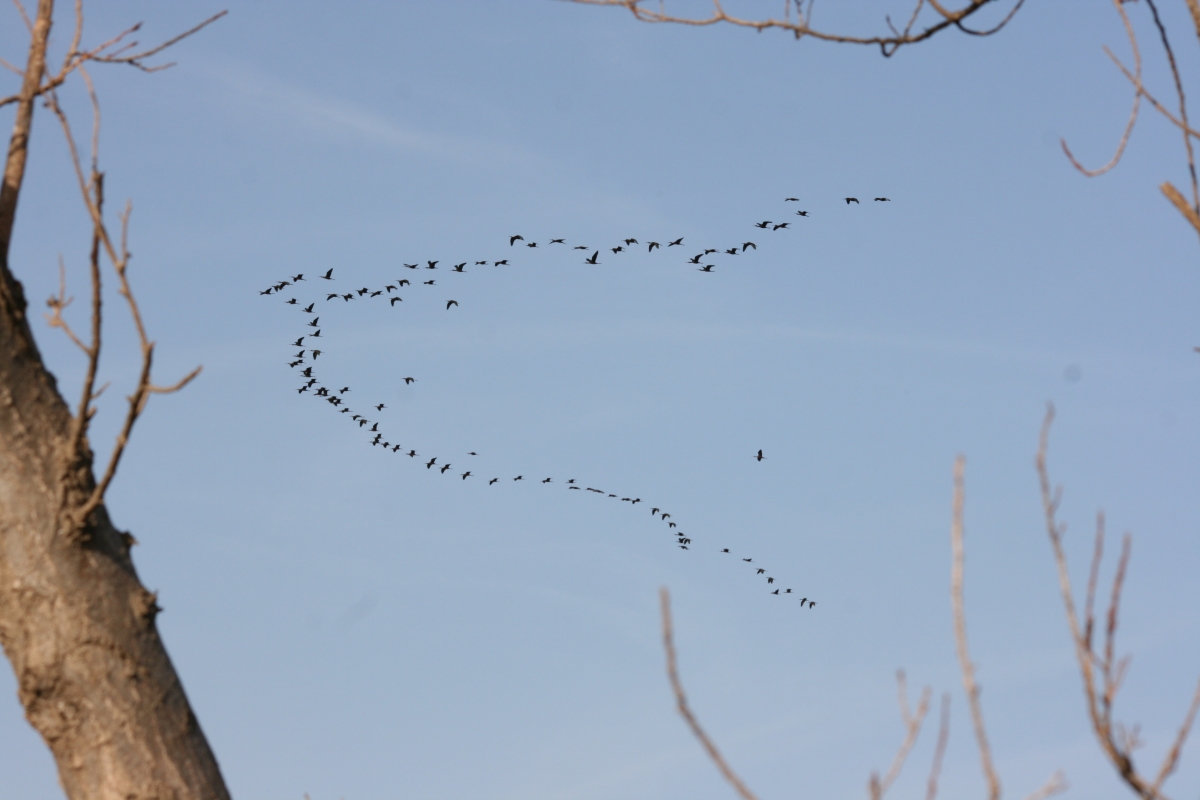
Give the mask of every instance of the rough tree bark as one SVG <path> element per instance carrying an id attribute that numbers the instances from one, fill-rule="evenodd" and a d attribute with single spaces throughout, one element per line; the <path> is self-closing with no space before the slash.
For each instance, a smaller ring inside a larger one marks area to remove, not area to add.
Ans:
<path id="1" fill-rule="evenodd" d="M 102 503 L 84 518 L 79 518 L 95 487 L 91 448 L 42 360 L 29 326 L 23 289 L 10 270 L 8 256 L 38 86 L 43 74 L 54 0 L 39 0 L 28 61 L 0 193 L 0 644 L 13 667 L 26 717 L 45 739 L 56 760 L 63 789 L 70 800 L 209 800 L 229 797 L 218 768 L 157 631 L 155 595 L 141 585 L 129 554 L 134 537 L 115 529 Z"/>

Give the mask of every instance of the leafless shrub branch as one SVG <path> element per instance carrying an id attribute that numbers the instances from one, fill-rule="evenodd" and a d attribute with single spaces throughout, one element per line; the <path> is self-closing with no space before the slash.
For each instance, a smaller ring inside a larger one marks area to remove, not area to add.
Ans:
<path id="1" fill-rule="evenodd" d="M 750 791 L 728 765 L 715 745 L 705 732 L 690 709 L 684 690 L 678 675 L 674 645 L 669 591 L 664 587 L 660 589 L 660 605 L 662 621 L 662 637 L 666 655 L 668 676 L 675 696 L 678 710 L 685 720 L 692 732 L 701 743 L 710 759 L 743 800 L 757 800 L 756 796 Z"/>

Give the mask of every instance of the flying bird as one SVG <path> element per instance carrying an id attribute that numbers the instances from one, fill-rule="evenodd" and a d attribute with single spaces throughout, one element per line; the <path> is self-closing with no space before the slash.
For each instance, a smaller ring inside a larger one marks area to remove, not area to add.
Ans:
<path id="1" fill-rule="evenodd" d="M 402 298 L 398 296 L 390 299 L 389 304 L 390 306 L 394 306 L 396 302 L 402 302 Z"/>
<path id="2" fill-rule="evenodd" d="M 381 403 L 376 406 L 377 411 L 381 411 L 386 408 L 385 404 Z"/>
<path id="3" fill-rule="evenodd" d="M 875 196 L 874 201 L 879 202 L 890 202 L 890 198 L 882 197 L 876 197 Z"/>
<path id="4" fill-rule="evenodd" d="M 332 280 L 332 275 L 333 269 L 331 268 L 323 275 L 318 277 L 328 280 Z"/>
<path id="5" fill-rule="evenodd" d="M 518 240 L 524 241 L 523 236 L 519 235 L 515 235 L 510 237 L 510 247 Z"/>
<path id="6" fill-rule="evenodd" d="M 626 246 L 639 243 L 636 239 L 632 238 L 628 238 L 623 241 Z"/>
<path id="7" fill-rule="evenodd" d="M 846 197 L 845 200 L 847 205 L 851 203 L 852 202 L 858 204 L 859 204 L 860 201 L 856 198 L 852 197 Z"/>
<path id="8" fill-rule="evenodd" d="M 689 259 L 688 263 L 695 264 L 699 264 L 703 254 L 699 254 Z"/>
<path id="9" fill-rule="evenodd" d="M 755 223 L 755 227 L 764 229 L 768 228 L 772 224 L 770 220 L 766 220 L 758 223 Z"/>
<path id="10" fill-rule="evenodd" d="M 731 248 L 725 251 L 725 254 L 737 255 L 739 252 L 736 247 L 735 248 Z"/>
<path id="11" fill-rule="evenodd" d="M 498 482 L 498 478 L 493 478 L 489 483 L 488 485 L 491 485 L 497 482 Z"/>
<path id="12" fill-rule="evenodd" d="M 648 245 L 648 252 L 652 252 L 656 247 L 661 249 L 660 243 L 652 241 Z"/>
<path id="13" fill-rule="evenodd" d="M 462 263 L 453 266 L 454 271 L 460 273 L 464 272 L 464 269 L 466 265 L 466 261 Z"/>
<path id="14" fill-rule="evenodd" d="M 412 377 L 408 377 L 404 378 L 406 385 L 407 385 L 412 383 L 416 381 L 416 379 Z"/>
<path id="15" fill-rule="evenodd" d="M 787 229 L 790 225 L 789 221 L 784 223 L 777 224 L 772 227 L 772 230 Z"/>
<path id="16" fill-rule="evenodd" d="M 576 246 L 572 248 L 575 250 L 582 250 L 586 251 L 586 249 L 590 249 L 586 246 Z"/>
<path id="17" fill-rule="evenodd" d="M 549 243 L 551 244 L 556 243 L 565 243 L 563 239 L 551 239 Z"/>
<path id="18" fill-rule="evenodd" d="M 809 212 L 805 211 L 798 211 L 797 210 L 796 215 L 807 217 Z"/>
<path id="19" fill-rule="evenodd" d="M 312 313 L 313 310 L 315 306 L 315 303 L 311 303 L 308 307 L 304 308 L 303 311 L 305 313 Z"/>
<path id="20" fill-rule="evenodd" d="M 450 464 L 445 464 L 440 470 L 443 474 L 450 469 L 452 465 Z"/>
<path id="21" fill-rule="evenodd" d="M 435 280 L 431 280 L 427 281 L 424 281 L 423 284 L 426 285 L 435 285 Z"/>
<path id="22" fill-rule="evenodd" d="M 615 247 L 611 248 L 612 252 L 615 253 L 624 252 L 624 247 L 620 246 Z"/>
<path id="23" fill-rule="evenodd" d="M 706 266 L 699 268 L 698 271 L 706 272 L 711 273 L 715 265 L 706 265 Z"/>
<path id="24" fill-rule="evenodd" d="M 457 301 L 455 300 L 449 300 L 446 305 L 446 309 L 449 310 L 449 309 L 453 304 L 453 306 L 457 306 L 459 305 Z"/>
<path id="25" fill-rule="evenodd" d="M 754 456 L 755 459 L 759 461 L 764 460 L 765 458 L 761 449 L 759 449 L 756 456 Z"/>
<path id="26" fill-rule="evenodd" d="M 593 265 L 597 265 L 599 263 L 597 259 L 598 257 L 598 250 L 593 253 L 591 258 L 585 260 L 584 264 L 585 263 Z"/>
<path id="27" fill-rule="evenodd" d="M 792 197 L 787 197 L 789 198 L 785 198 L 785 202 L 788 201 L 793 201 L 798 202 L 799 200 L 798 198 Z"/>
<path id="28" fill-rule="evenodd" d="M 436 461 L 436 456 L 435 458 L 431 458 L 431 459 L 426 465 L 427 469 L 431 468 L 435 463 Z"/>
<path id="29" fill-rule="evenodd" d="M 671 246 L 678 246 L 682 245 L 684 237 L 681 237 L 676 240 L 672 241 L 668 243 L 668 247 Z"/>
<path id="30" fill-rule="evenodd" d="M 464 480 L 472 474 L 470 471 L 466 471 L 468 472 L 463 473 L 461 477 Z"/>
<path id="31" fill-rule="evenodd" d="M 440 262 L 436 261 L 427 261 L 427 269 L 436 269 L 436 264 Z"/>
<path id="32" fill-rule="evenodd" d="M 742 248 L 742 253 L 748 248 L 752 248 L 756 250 L 757 248 L 755 243 L 748 241 L 743 243 Z"/>
<path id="33" fill-rule="evenodd" d="M 526 246 L 530 248 L 535 248 L 538 246 L 537 242 L 531 242 L 526 245 Z"/>

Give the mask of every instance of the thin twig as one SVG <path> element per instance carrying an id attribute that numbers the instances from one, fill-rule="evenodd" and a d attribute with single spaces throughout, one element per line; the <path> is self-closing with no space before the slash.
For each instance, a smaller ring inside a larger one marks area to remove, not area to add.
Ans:
<path id="1" fill-rule="evenodd" d="M 889 36 L 858 36 L 832 33 L 812 28 L 811 3 L 807 14 L 798 16 L 796 23 L 787 18 L 780 20 L 772 18 L 755 20 L 736 17 L 726 13 L 718 0 L 714 0 L 714 11 L 706 18 L 679 17 L 668 14 L 664 10 L 652 11 L 642 7 L 643 0 L 569 0 L 580 4 L 626 8 L 638 20 L 651 23 L 670 23 L 699 27 L 722 23 L 757 30 L 778 29 L 790 32 L 798 39 L 807 36 L 826 41 L 879 46 L 883 55 L 888 58 L 902 46 L 921 42 L 952 26 L 961 26 L 962 22 L 989 4 L 993 0 L 971 0 L 959 10 L 947 10 L 934 0 L 928 0 L 928 4 L 937 11 L 942 18 L 915 34 L 910 32 L 912 23 L 901 33 L 894 32 Z M 963 30 L 976 35 L 991 35 L 1006 26 L 1023 2 L 1018 0 L 1016 7 L 993 29 L 986 31 Z M 914 18 L 926 0 L 918 0 Z"/>
<path id="2" fill-rule="evenodd" d="M 1061 773 L 1055 772 L 1042 787 L 1027 796 L 1026 800 L 1043 800 L 1056 794 L 1064 792 L 1069 788 L 1069 784 L 1066 782 Z"/>
<path id="3" fill-rule="evenodd" d="M 1120 162 L 1137 119 L 1142 95 L 1141 91 L 1135 91 L 1133 104 L 1127 124 L 1112 159 L 1102 167 L 1092 170 L 1085 167 L 1074 157 L 1065 139 L 1059 139 L 1062 149 L 1073 166 L 1087 177 L 1097 177 L 1109 171 Z M 1134 59 L 1137 85 L 1141 85 L 1142 62 L 1137 40 L 1131 23 L 1124 9 L 1122 0 L 1113 0 L 1124 25 L 1131 47 Z"/>
<path id="4" fill-rule="evenodd" d="M 951 694 L 945 693 L 942 697 L 939 732 L 930 772 L 927 782 L 926 800 L 936 800 L 939 778 L 943 759 L 948 742 L 949 732 Z"/>
<path id="5" fill-rule="evenodd" d="M 907 689 L 904 671 L 897 671 L 898 694 L 901 716 L 906 729 L 905 737 L 902 742 L 885 777 L 881 780 L 876 772 L 871 775 L 869 789 L 872 800 L 880 800 L 898 777 L 909 754 L 917 739 L 927 712 L 932 691 L 929 687 L 925 687 L 920 698 L 915 714 L 910 713 L 907 697 Z"/>
<path id="6" fill-rule="evenodd" d="M 1183 85 L 1176 60 L 1168 38 L 1166 30 L 1160 19 L 1154 0 L 1146 0 L 1156 26 L 1160 34 L 1160 38 L 1171 70 L 1177 94 L 1179 107 L 1179 115 L 1185 130 L 1188 126 L 1187 104 Z M 1200 185 L 1198 185 L 1193 146 L 1190 138 L 1185 131 L 1183 136 L 1192 188 L 1193 202 L 1193 208 L 1200 214 Z"/>
<path id="7" fill-rule="evenodd" d="M 1001 785 L 993 763 L 979 700 L 980 689 L 975 680 L 974 668 L 969 655 L 963 594 L 964 548 L 963 537 L 964 529 L 963 518 L 965 458 L 960 456 L 955 460 L 954 473 L 954 494 L 951 533 L 952 557 L 951 591 L 956 647 L 965 692 L 972 719 L 983 771 L 988 784 L 988 800 L 1000 800 Z"/>
<path id="8" fill-rule="evenodd" d="M 728 765 L 714 744 L 705 732 L 689 708 L 683 687 L 678 676 L 675 651 L 673 643 L 673 632 L 669 592 L 664 586 L 660 591 L 660 605 L 662 620 L 662 634 L 664 647 L 666 654 L 668 676 L 675 695 L 678 711 L 684 718 L 693 733 L 701 743 L 711 760 L 743 800 L 757 800 L 756 796 L 750 791 Z"/>
<path id="9" fill-rule="evenodd" d="M 1198 683 L 1189 708 L 1171 749 L 1165 757 L 1159 772 L 1150 790 L 1157 795 L 1166 779 L 1174 772 L 1184 744 L 1189 734 L 1200 706 L 1200 681 Z"/>

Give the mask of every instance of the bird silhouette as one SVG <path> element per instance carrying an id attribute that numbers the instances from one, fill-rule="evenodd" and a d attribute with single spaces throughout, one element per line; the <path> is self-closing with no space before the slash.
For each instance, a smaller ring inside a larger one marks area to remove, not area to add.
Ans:
<path id="1" fill-rule="evenodd" d="M 777 224 L 772 227 L 772 230 L 786 229 L 791 225 L 788 221 L 783 223 Z"/>
<path id="2" fill-rule="evenodd" d="M 427 269 L 436 269 L 436 264 L 437 266 L 438 261 L 427 261 Z"/>
<path id="3" fill-rule="evenodd" d="M 398 281 L 398 286 L 402 286 L 411 285 L 410 281 L 406 279 L 400 279 L 402 280 Z"/>
<path id="4" fill-rule="evenodd" d="M 661 248 L 660 243 L 652 241 L 648 243 L 648 252 L 652 252 L 656 248 Z"/>
<path id="5" fill-rule="evenodd" d="M 586 246 L 581 246 L 576 246 L 571 249 L 576 250 L 582 250 L 586 251 L 586 249 L 590 249 Z"/>
<path id="6" fill-rule="evenodd" d="M 684 236 L 677 239 L 668 243 L 668 247 L 671 246 L 682 246 Z"/>
<path id="7" fill-rule="evenodd" d="M 800 216 L 807 217 L 809 212 L 807 211 L 797 211 L 795 214 Z"/>
<path id="8" fill-rule="evenodd" d="M 759 223 L 755 223 L 755 227 L 763 229 L 767 228 L 772 224 L 770 220 L 765 220 Z"/>
<path id="9" fill-rule="evenodd" d="M 310 321 L 307 325 L 314 328 L 318 326 L 319 317 L 315 317 L 312 321 Z"/>
<path id="10" fill-rule="evenodd" d="M 417 455 L 416 451 L 414 450 L 410 450 L 410 452 L 406 454 L 410 457 L 416 457 Z"/>
<path id="11" fill-rule="evenodd" d="M 296 298 L 290 298 L 289 300 L 285 301 L 285 304 L 297 304 L 298 302 Z"/>
<path id="12" fill-rule="evenodd" d="M 416 379 L 412 377 L 408 377 L 404 378 L 406 385 L 407 385 L 412 383 L 416 381 Z"/>
<path id="13" fill-rule="evenodd" d="M 706 265 L 706 266 L 699 268 L 698 271 L 707 272 L 711 273 L 715 265 Z"/>
<path id="14" fill-rule="evenodd" d="M 315 303 L 311 303 L 310 305 L 303 309 L 304 314 L 305 313 L 312 313 L 313 310 L 315 306 Z"/>
<path id="15" fill-rule="evenodd" d="M 780 593 L 778 589 L 777 589 L 772 592 L 770 594 L 777 595 Z"/>
<path id="16" fill-rule="evenodd" d="M 799 199 L 794 197 L 787 197 L 789 198 L 785 198 L 785 202 L 788 201 L 792 201 L 799 202 Z"/>
<path id="17" fill-rule="evenodd" d="M 435 285 L 435 280 L 430 280 L 422 282 L 425 285 Z"/>
<path id="18" fill-rule="evenodd" d="M 519 475 L 512 480 L 517 481 L 523 480 L 523 475 Z"/>
<path id="19" fill-rule="evenodd" d="M 763 451 L 760 449 L 754 457 L 756 460 L 760 461 L 765 459 L 765 456 L 763 455 Z"/>
<path id="20" fill-rule="evenodd" d="M 515 235 L 510 237 L 510 246 L 516 243 L 514 242 L 519 240 L 524 241 L 523 236 L 519 235 Z"/>
<path id="21" fill-rule="evenodd" d="M 750 558 L 744 558 L 742 559 L 744 562 L 751 563 L 752 563 L 752 559 Z"/>
<path id="22" fill-rule="evenodd" d="M 492 478 L 494 479 L 490 480 L 488 485 L 491 485 L 497 482 L 498 482 L 499 479 L 497 478 Z"/>
<path id="23" fill-rule="evenodd" d="M 402 302 L 402 298 L 398 296 L 390 299 L 389 304 L 390 306 L 394 306 L 396 302 Z"/>
<path id="24" fill-rule="evenodd" d="M 376 406 L 377 411 L 381 411 L 386 408 L 385 404 L 381 403 Z"/>
<path id="25" fill-rule="evenodd" d="M 535 248 L 539 245 L 538 244 L 537 242 L 531 242 L 526 245 L 526 246 L 530 248 Z"/>
<path id="26" fill-rule="evenodd" d="M 689 259 L 688 263 L 693 264 L 699 264 L 703 254 L 699 254 Z"/>
<path id="27" fill-rule="evenodd" d="M 617 247 L 610 248 L 614 254 L 620 252 L 624 252 L 624 247 L 620 246 L 617 246 Z"/>
<path id="28" fill-rule="evenodd" d="M 457 306 L 459 305 L 457 301 L 455 300 L 449 300 L 446 305 L 446 308 L 448 311 L 451 306 Z"/>
<path id="29" fill-rule="evenodd" d="M 765 569 L 761 568 L 758 568 L 756 574 L 763 574 L 765 573 Z"/>
<path id="30" fill-rule="evenodd" d="M 879 202 L 890 202 L 890 198 L 884 197 L 876 197 L 875 196 L 874 201 Z"/>
<path id="31" fill-rule="evenodd" d="M 639 243 L 636 239 L 632 238 L 628 238 L 623 241 L 626 246 Z"/>
<path id="32" fill-rule="evenodd" d="M 301 336 L 303 337 L 298 338 L 294 344 L 292 346 L 298 347 L 302 345 L 302 342 L 305 337 Z"/>
<path id="33" fill-rule="evenodd" d="M 551 244 L 558 243 L 565 243 L 563 239 L 559 238 L 561 239 L 551 239 L 549 243 Z"/>
<path id="34" fill-rule="evenodd" d="M 412 264 L 405 263 L 402 265 L 406 268 L 413 269 L 415 270 L 420 266 L 417 264 Z"/>
<path id="35" fill-rule="evenodd" d="M 851 203 L 852 202 L 858 204 L 859 204 L 860 201 L 856 198 L 852 197 L 846 197 L 845 200 L 847 205 Z"/>
<path id="36" fill-rule="evenodd" d="M 545 484 L 552 482 L 552 478 L 547 478 L 541 481 Z"/>
<path id="37" fill-rule="evenodd" d="M 590 258 L 585 260 L 585 263 L 593 265 L 597 265 L 599 263 L 597 259 L 598 259 L 598 249 Z"/>
<path id="38" fill-rule="evenodd" d="M 509 263 L 507 259 L 502 259 L 504 260 L 500 260 L 493 262 L 493 266 L 508 265 L 508 262 Z"/>
<path id="39" fill-rule="evenodd" d="M 435 463 L 437 459 L 436 458 L 431 458 L 430 460 L 426 465 L 427 469 L 431 468 Z"/>
<path id="40" fill-rule="evenodd" d="M 456 272 L 463 273 L 466 265 L 466 261 L 460 264 L 454 265 L 453 270 Z"/>
<path id="41" fill-rule="evenodd" d="M 318 277 L 328 280 L 332 280 L 333 267 L 324 274 Z"/>
<path id="42" fill-rule="evenodd" d="M 472 474 L 470 471 L 466 471 L 468 472 L 463 473 L 461 477 L 464 480 Z"/>
<path id="43" fill-rule="evenodd" d="M 742 243 L 742 252 L 749 248 L 757 249 L 756 244 L 750 241 Z"/>
<path id="44" fill-rule="evenodd" d="M 731 248 L 725 251 L 726 254 L 735 255 L 736 255 L 740 252 L 736 248 Z"/>
<path id="45" fill-rule="evenodd" d="M 450 469 L 452 465 L 450 464 L 446 464 L 442 466 L 440 471 L 444 474 L 444 473 Z"/>

